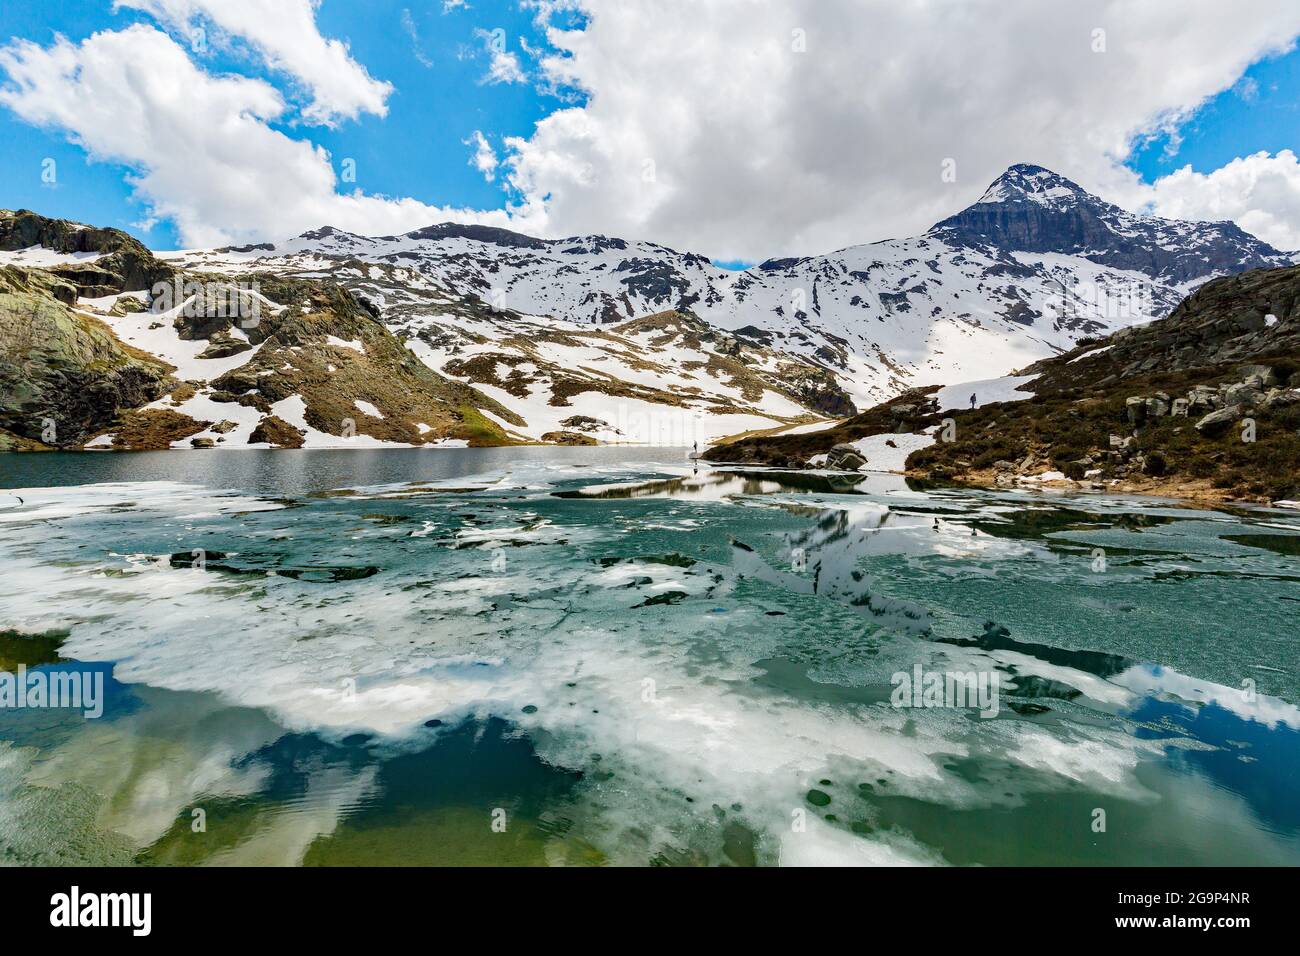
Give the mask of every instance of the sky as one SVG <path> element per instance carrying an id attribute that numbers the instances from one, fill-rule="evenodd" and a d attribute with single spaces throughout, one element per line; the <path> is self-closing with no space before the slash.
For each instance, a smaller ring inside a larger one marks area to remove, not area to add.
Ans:
<path id="1" fill-rule="evenodd" d="M 0 22 L 0 206 L 126 229 L 157 249 L 280 240 L 326 224 L 371 236 L 393 234 L 441 221 L 481 222 L 548 238 L 598 233 L 651 241 L 734 265 L 916 234 L 975 200 L 1007 166 L 1024 161 L 1047 166 L 1127 209 L 1178 218 L 1231 220 L 1282 249 L 1300 250 L 1300 51 L 1300 5 L 1291 0 L 786 0 L 19 0 L 4 0 Z"/>

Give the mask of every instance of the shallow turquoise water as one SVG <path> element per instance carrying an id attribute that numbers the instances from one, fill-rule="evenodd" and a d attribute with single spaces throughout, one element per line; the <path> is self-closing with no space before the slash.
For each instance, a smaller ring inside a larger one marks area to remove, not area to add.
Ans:
<path id="1" fill-rule="evenodd" d="M 1300 717 L 1297 674 L 1300 516 L 1284 512 L 1207 513 L 1150 500 L 913 490 L 890 475 L 855 482 L 764 472 L 695 472 L 680 451 L 607 449 L 4 456 L 0 502 L 0 631 L 0 666 L 105 675 L 105 716 L 54 709 L 0 709 L 0 858 L 11 862 L 597 864 L 694 863 L 1268 864 L 1300 862 Z M 898 701 L 896 687 L 919 674 L 971 674 L 997 685 L 983 718 L 972 700 Z"/>

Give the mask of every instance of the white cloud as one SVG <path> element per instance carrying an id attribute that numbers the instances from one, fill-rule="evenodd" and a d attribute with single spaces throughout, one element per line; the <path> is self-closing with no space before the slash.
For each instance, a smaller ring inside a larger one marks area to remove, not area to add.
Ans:
<path id="1" fill-rule="evenodd" d="M 503 29 L 496 28 L 492 30 L 477 29 L 474 34 L 482 39 L 490 58 L 488 73 L 483 77 L 482 82 L 489 84 L 513 83 L 526 81 L 527 77 L 521 66 L 517 54 L 506 49 L 506 37 Z"/>
<path id="2" fill-rule="evenodd" d="M 1011 162 L 1041 162 L 1122 205 L 1181 217 L 1230 218 L 1283 248 L 1300 247 L 1295 155 L 1251 156 L 1204 176 L 1184 169 L 1150 187 L 1120 164 L 1136 140 L 1175 126 L 1210 96 L 1237 85 L 1251 62 L 1289 47 L 1300 28 L 1300 6 L 1289 0 L 1095 0 L 1046 7 L 1040 0 L 966 0 L 962 4 L 852 0 L 521 0 L 546 25 L 555 11 L 586 13 L 581 29 L 547 31 L 552 53 L 527 47 L 531 77 L 507 48 L 504 30 L 476 31 L 493 58 L 483 82 L 524 83 L 585 94 L 579 105 L 550 113 L 528 136 L 507 138 L 499 156 L 481 130 L 470 133 L 471 163 L 490 180 L 506 178 L 520 205 L 483 213 L 340 190 L 336 170 L 343 159 L 271 127 L 295 116 L 275 86 L 257 79 L 207 73 L 186 45 L 147 25 L 99 33 L 78 44 L 14 42 L 0 51 L 11 80 L 0 100 L 30 122 L 63 130 L 95 158 L 126 164 L 149 216 L 172 219 L 189 245 L 272 239 L 324 224 L 371 234 L 391 233 L 443 220 L 484 222 L 552 236 L 600 233 L 652 240 L 730 260 L 813 253 L 890 236 L 913 235 L 971 202 Z M 120 0 L 160 17 L 175 30 L 200 16 L 230 42 L 240 39 L 311 93 L 305 117 L 319 123 L 384 111 L 391 86 L 373 79 L 340 42 L 319 35 L 314 0 Z M 957 163 L 957 183 L 941 181 L 942 163 Z M 1097 29 L 1105 30 L 1105 53 L 1094 52 Z"/>
<path id="3" fill-rule="evenodd" d="M 464 141 L 466 145 L 473 145 L 476 149 L 470 160 L 470 164 L 480 171 L 489 183 L 495 179 L 495 172 L 499 164 L 499 160 L 495 152 L 481 131 L 475 130 L 469 139 Z"/>
<path id="4" fill-rule="evenodd" d="M 190 35 L 194 25 L 205 21 L 215 27 L 219 36 L 242 38 L 255 48 L 269 67 L 294 77 L 310 91 L 313 100 L 302 112 L 307 122 L 331 125 L 342 119 L 355 119 L 362 113 L 386 116 L 391 84 L 373 79 L 364 67 L 352 58 L 346 45 L 337 39 L 325 39 L 316 27 L 315 10 L 320 0 L 116 0 L 115 6 L 141 10 Z"/>
<path id="5" fill-rule="evenodd" d="M 518 57 L 514 52 L 493 52 L 488 73 L 485 78 L 485 82 L 492 84 L 524 82 L 527 78 L 520 65 Z"/>
<path id="6" fill-rule="evenodd" d="M 1283 150 L 1273 156 L 1264 151 L 1237 159 L 1208 174 L 1197 173 L 1188 166 L 1158 180 L 1152 190 L 1151 208 L 1156 214 L 1169 218 L 1217 221 L 1232 220 L 1247 231 L 1284 251 L 1300 250 L 1300 161 L 1292 150 Z"/>
<path id="7" fill-rule="evenodd" d="M 434 66 L 433 60 L 424 53 L 419 37 L 418 29 L 411 12 L 407 7 L 401 11 L 400 18 L 401 26 L 411 40 L 413 54 L 419 63 L 427 69 Z"/>
<path id="8" fill-rule="evenodd" d="M 548 197 L 548 226 L 554 235 L 600 232 L 648 238 L 722 258 L 752 258 L 823 251 L 868 240 L 916 233 L 979 197 L 988 183 L 1013 162 L 1036 162 L 1055 169 L 1108 198 L 1136 209 L 1149 197 L 1135 175 L 1119 165 L 1137 137 L 1185 118 L 1208 97 L 1233 86 L 1253 60 L 1287 47 L 1300 29 L 1300 6 L 1292 0 L 1118 0 L 1047 4 L 1037 0 L 968 0 L 962 3 L 901 3 L 890 0 L 717 0 L 706 4 L 691 0 L 580 0 L 588 19 L 584 30 L 550 30 L 549 39 L 563 53 L 541 58 L 543 78 L 587 91 L 586 104 L 546 116 L 530 136 L 507 141 L 509 179 L 526 197 Z M 959 177 L 953 186 L 940 181 L 941 163 L 955 158 Z M 1105 29 L 1105 52 L 1094 52 L 1096 29 Z"/>
<path id="9" fill-rule="evenodd" d="M 443 220 L 509 225 L 506 211 L 482 213 L 428 205 L 416 200 L 337 192 L 337 175 L 325 150 L 309 142 L 288 137 L 267 124 L 284 116 L 287 106 L 273 86 L 259 80 L 232 76 L 213 76 L 197 68 L 184 49 L 165 33 L 141 24 L 119 31 L 97 33 L 76 45 L 59 36 L 49 48 L 23 40 L 0 49 L 0 65 L 12 80 L 0 93 L 0 101 L 28 122 L 63 129 L 95 159 L 123 163 L 136 171 L 130 180 L 153 216 L 174 220 L 186 245 L 198 246 L 281 238 L 324 224 L 367 234 L 393 234 Z"/>

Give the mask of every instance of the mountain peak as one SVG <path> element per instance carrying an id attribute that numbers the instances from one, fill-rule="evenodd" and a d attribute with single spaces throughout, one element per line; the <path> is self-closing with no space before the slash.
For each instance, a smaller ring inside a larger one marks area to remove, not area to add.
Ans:
<path id="1" fill-rule="evenodd" d="M 503 228 L 483 225 L 444 222 L 405 233 L 402 238 L 418 241 L 424 240 L 433 241 L 448 239 L 462 239 L 511 248 L 545 249 L 549 245 L 547 241 Z"/>
<path id="2" fill-rule="evenodd" d="M 1044 167 L 1031 164 L 1016 164 L 1011 166 L 991 184 L 976 205 L 1015 202 L 1031 202 L 1046 206 L 1057 206 L 1085 201 L 1098 201 L 1091 194 L 1072 181 Z"/>
<path id="3" fill-rule="evenodd" d="M 996 248 L 1002 251 L 1080 256 L 1107 267 L 1138 272 L 1176 285 L 1217 274 L 1278 265 L 1290 261 L 1270 246 L 1229 224 L 1178 222 L 1130 213 L 1092 194 L 1074 182 L 1046 168 L 1028 163 L 1010 166 L 974 204 L 935 225 L 928 234 L 951 243 Z"/>

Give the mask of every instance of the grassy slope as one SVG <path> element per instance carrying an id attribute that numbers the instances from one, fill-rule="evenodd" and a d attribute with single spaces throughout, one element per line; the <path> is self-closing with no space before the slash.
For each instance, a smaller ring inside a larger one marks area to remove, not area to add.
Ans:
<path id="1" fill-rule="evenodd" d="M 822 432 L 791 436 L 755 437 L 708 449 L 708 459 L 796 467 L 838 443 L 892 431 L 917 431 L 950 415 L 956 422 L 956 440 L 915 451 L 907 461 L 909 473 L 932 480 L 992 484 L 995 463 L 1033 461 L 1028 473 L 1058 470 L 1080 479 L 1086 467 L 1101 469 L 1096 479 L 1118 489 L 1194 497 L 1272 500 L 1300 497 L 1300 404 L 1245 412 L 1256 421 L 1256 442 L 1243 442 L 1237 424 L 1216 435 L 1202 434 L 1193 427 L 1199 417 L 1165 416 L 1135 429 L 1126 419 L 1126 398 L 1164 392 L 1175 398 L 1194 387 L 1240 381 L 1242 365 L 1263 364 L 1277 372 L 1282 389 L 1300 389 L 1300 268 L 1253 271 L 1211 282 L 1185 301 L 1170 317 L 1030 366 L 1022 372 L 1041 376 L 1027 388 L 1037 393 L 1029 400 L 955 411 L 899 423 L 888 410 L 915 399 L 904 395 Z M 1110 436 L 1134 437 L 1134 456 L 1120 461 L 1111 453 Z"/>

